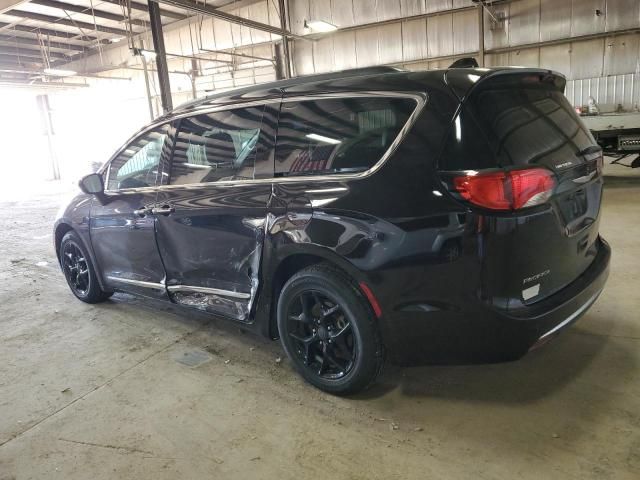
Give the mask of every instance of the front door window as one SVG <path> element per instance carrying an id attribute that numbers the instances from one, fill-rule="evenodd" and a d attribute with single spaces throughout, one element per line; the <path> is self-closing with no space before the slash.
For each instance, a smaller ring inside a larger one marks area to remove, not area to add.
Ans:
<path id="1" fill-rule="evenodd" d="M 110 166 L 107 186 L 107 190 L 118 190 L 130 188 L 153 187 L 159 181 L 158 177 L 160 170 L 160 161 L 163 156 L 161 151 L 165 148 L 168 126 L 163 125 L 139 137 L 132 142 L 112 161 Z M 165 154 L 166 159 L 169 156 Z"/>

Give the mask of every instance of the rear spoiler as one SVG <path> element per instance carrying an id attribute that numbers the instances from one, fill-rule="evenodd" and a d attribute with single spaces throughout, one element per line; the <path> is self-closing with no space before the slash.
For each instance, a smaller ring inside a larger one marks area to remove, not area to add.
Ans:
<path id="1" fill-rule="evenodd" d="M 516 81 L 520 78 L 521 82 L 522 81 L 534 78 L 542 82 L 548 82 L 563 93 L 566 83 L 566 78 L 561 74 L 551 70 L 532 68 L 510 67 L 503 67 L 495 69 L 454 67 L 457 61 L 445 73 L 445 82 L 451 89 L 461 102 L 476 88 L 491 79 L 495 80 L 502 79 L 507 80 L 507 76 L 514 76 Z"/>

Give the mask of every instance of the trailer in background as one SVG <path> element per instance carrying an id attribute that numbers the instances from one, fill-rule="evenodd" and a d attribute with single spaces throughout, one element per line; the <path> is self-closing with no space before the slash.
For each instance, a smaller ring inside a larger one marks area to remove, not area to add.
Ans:
<path id="1" fill-rule="evenodd" d="M 613 112 L 609 113 L 583 114 L 582 119 L 586 125 L 591 131 L 599 145 L 603 148 L 604 154 L 614 158 L 613 163 L 635 168 L 640 167 L 640 113 L 636 112 Z M 635 157 L 631 161 L 627 161 L 631 157 Z"/>

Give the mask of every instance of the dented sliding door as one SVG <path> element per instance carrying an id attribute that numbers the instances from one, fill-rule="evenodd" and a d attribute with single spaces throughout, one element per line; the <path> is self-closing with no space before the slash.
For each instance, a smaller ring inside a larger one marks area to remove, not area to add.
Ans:
<path id="1" fill-rule="evenodd" d="M 161 187 L 155 212 L 157 220 L 157 242 L 166 273 L 166 285 L 169 295 L 175 302 L 246 322 L 250 321 L 250 313 L 257 292 L 268 202 L 271 195 L 271 184 L 268 180 L 256 181 L 258 171 L 270 161 L 266 146 L 273 141 L 261 122 L 265 106 L 257 106 L 240 109 L 227 110 L 197 115 L 180 121 L 166 187 Z"/>
<path id="2" fill-rule="evenodd" d="M 270 185 L 238 185 L 219 186 L 213 185 L 183 188 L 162 192 L 161 209 L 164 205 L 170 212 L 157 214 L 157 242 L 167 275 L 166 285 L 170 296 L 176 302 L 243 321 L 248 321 L 250 309 L 257 290 L 266 216 L 266 207 L 271 191 Z"/>

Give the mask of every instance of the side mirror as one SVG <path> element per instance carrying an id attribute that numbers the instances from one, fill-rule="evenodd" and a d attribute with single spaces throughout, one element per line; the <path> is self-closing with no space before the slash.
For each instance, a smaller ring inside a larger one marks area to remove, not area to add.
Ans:
<path id="1" fill-rule="evenodd" d="M 82 191 L 87 194 L 92 194 L 99 195 L 104 192 L 104 185 L 102 176 L 96 173 L 92 173 L 82 178 L 79 183 L 79 186 Z"/>

